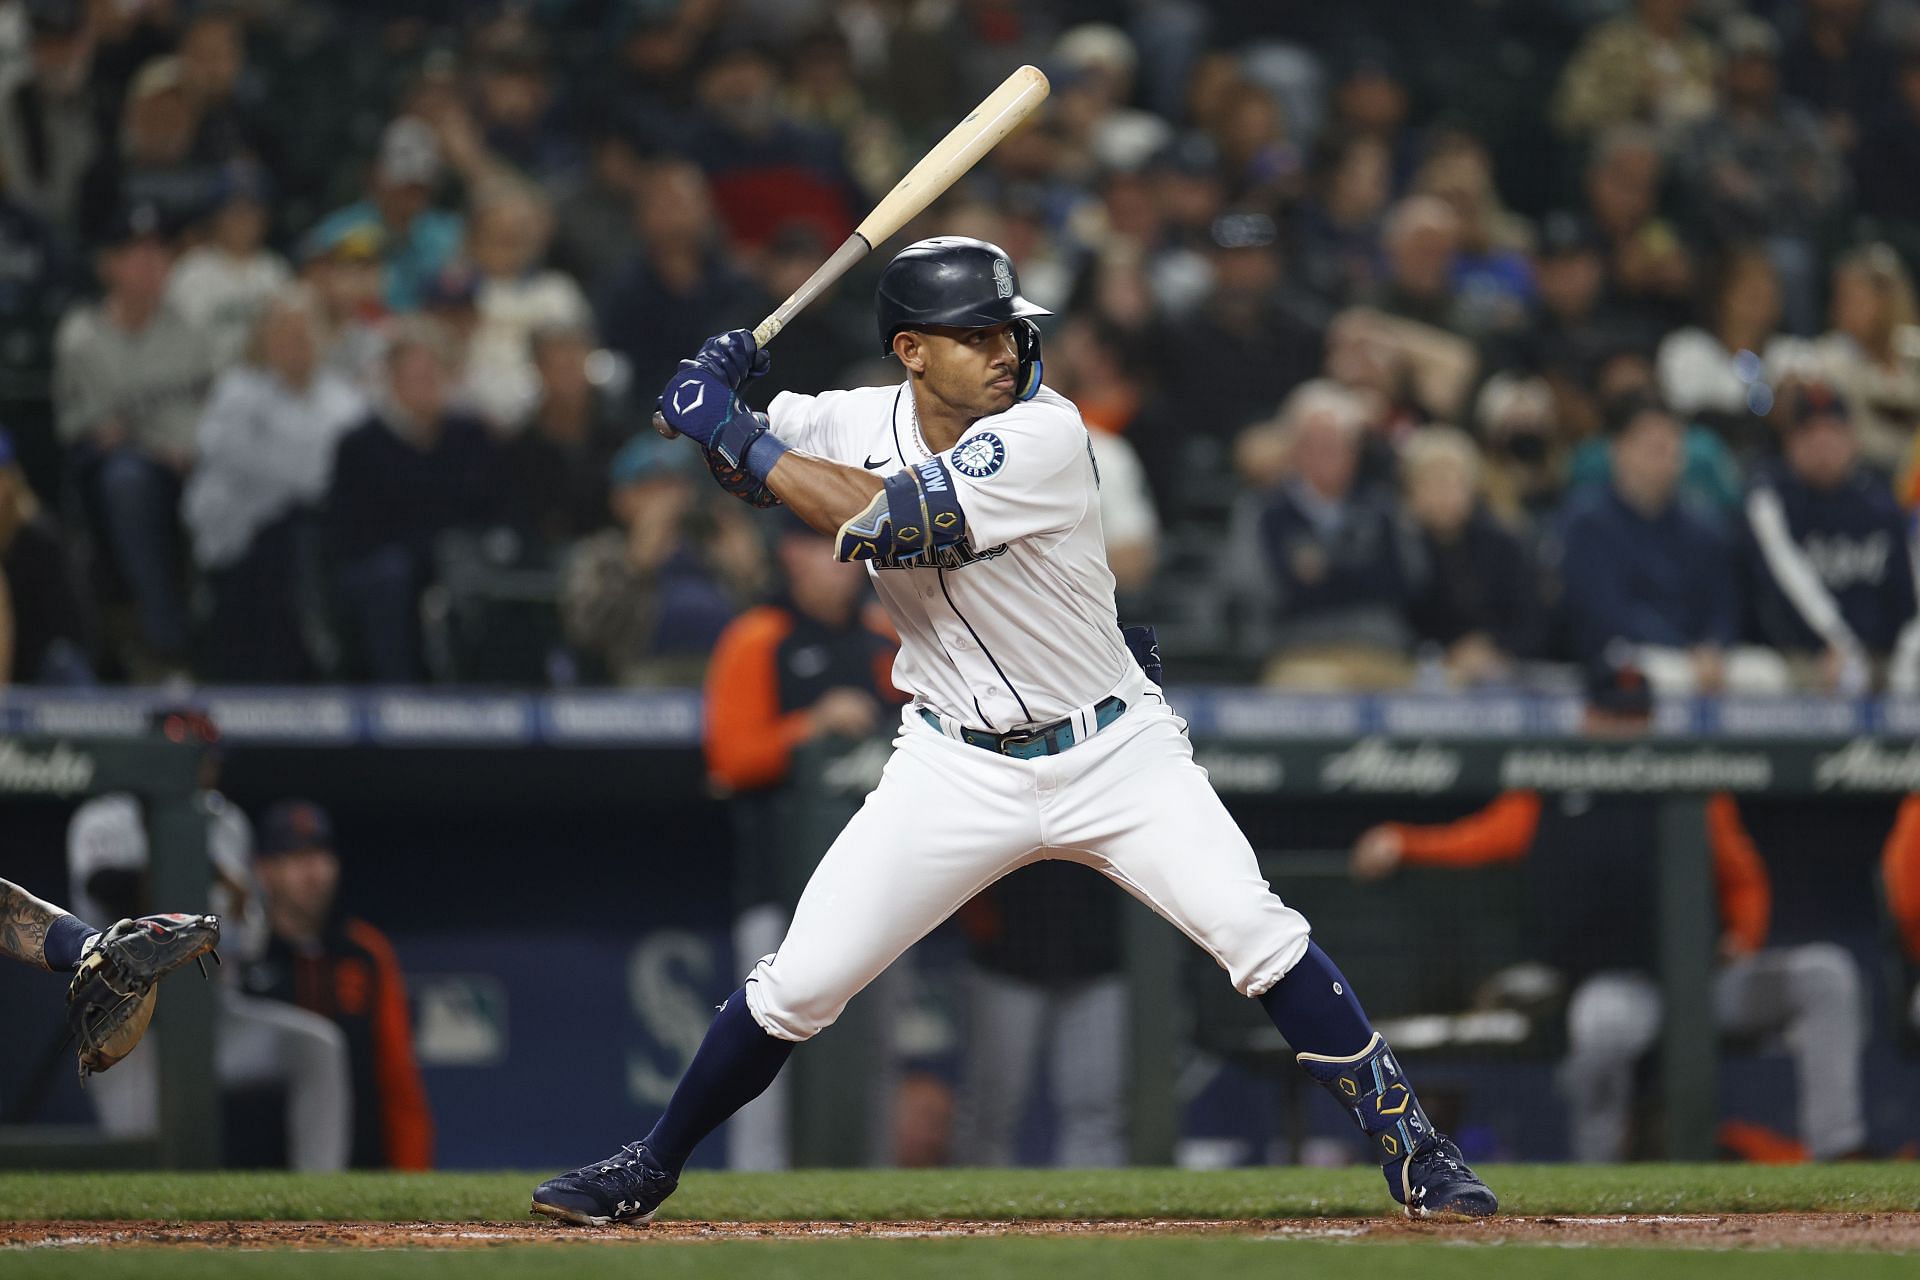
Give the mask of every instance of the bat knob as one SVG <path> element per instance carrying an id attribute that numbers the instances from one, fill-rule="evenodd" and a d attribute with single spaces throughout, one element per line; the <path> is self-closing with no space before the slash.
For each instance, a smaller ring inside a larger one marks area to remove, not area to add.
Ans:
<path id="1" fill-rule="evenodd" d="M 652 417 L 652 425 L 657 434 L 666 439 L 678 438 L 681 433 L 669 424 L 661 411 L 656 410 Z"/>

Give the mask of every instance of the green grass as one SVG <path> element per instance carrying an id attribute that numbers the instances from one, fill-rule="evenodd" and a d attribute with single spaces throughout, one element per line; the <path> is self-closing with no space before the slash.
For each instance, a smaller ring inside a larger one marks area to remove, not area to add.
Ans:
<path id="1" fill-rule="evenodd" d="M 1873 1280 L 1914 1275 L 1912 1257 L 1744 1252 L 1736 1254 L 1658 1252 L 1634 1249 L 1582 1250 L 1505 1246 L 1496 1249 L 1269 1241 L 1245 1239 L 1000 1239 L 941 1241 L 839 1241 L 552 1247 L 375 1252 L 371 1251 L 252 1253 L 128 1249 L 79 1253 L 24 1253 L 5 1257 L 7 1280 L 77 1277 L 105 1280 L 292 1280 L 593 1280 L 601 1276 L 655 1280 L 732 1277 L 767 1280 L 896 1280 L 900 1277 L 993 1277 L 997 1280 L 1123 1280 L 1130 1277 L 1204 1277 L 1208 1280 L 1385 1280 L 1412 1275 L 1424 1280 L 1583 1280 L 1624 1276 L 1639 1280 L 1808 1280 Z"/>
<path id="2" fill-rule="evenodd" d="M 661 1217 L 706 1220 L 843 1220 L 1173 1217 L 1215 1219 L 1311 1216 L 1378 1216 L 1391 1210 L 1377 1170 L 1274 1168 L 1207 1172 L 1152 1169 L 1085 1171 L 1014 1170 L 808 1171 L 780 1174 L 691 1173 Z M 524 1217 L 536 1174 L 0 1173 L 0 1219 L 502 1220 Z M 1768 1167 L 1743 1165 L 1495 1166 L 1483 1170 L 1510 1214 L 1920 1210 L 1920 1163 Z"/>

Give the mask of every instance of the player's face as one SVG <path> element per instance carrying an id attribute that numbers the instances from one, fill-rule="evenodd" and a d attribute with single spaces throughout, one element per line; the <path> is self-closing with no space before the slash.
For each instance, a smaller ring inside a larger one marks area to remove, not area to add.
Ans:
<path id="1" fill-rule="evenodd" d="M 983 329 L 933 328 L 915 333 L 917 359 L 908 365 L 921 375 L 924 387 L 948 406 L 970 417 L 983 417 L 1010 409 L 1017 399 L 1019 355 L 1012 325 L 1001 325 Z"/>

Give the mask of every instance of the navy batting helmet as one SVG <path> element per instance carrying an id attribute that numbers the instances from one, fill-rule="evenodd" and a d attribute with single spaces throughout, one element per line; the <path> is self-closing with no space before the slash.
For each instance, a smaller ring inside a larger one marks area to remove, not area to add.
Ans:
<path id="1" fill-rule="evenodd" d="M 967 237 L 947 236 L 921 240 L 900 251 L 881 274 L 876 297 L 878 328 L 884 350 L 889 351 L 896 332 L 935 326 L 974 329 L 1011 324 L 1021 359 L 1017 381 L 1021 401 L 1036 394 L 1042 379 L 1039 330 L 1030 317 L 1053 314 L 1020 296 L 1017 278 L 1008 254 L 996 245 Z"/>

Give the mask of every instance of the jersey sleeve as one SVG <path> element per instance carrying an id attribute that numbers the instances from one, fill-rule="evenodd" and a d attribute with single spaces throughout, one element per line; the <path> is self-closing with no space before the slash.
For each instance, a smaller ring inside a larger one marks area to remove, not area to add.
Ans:
<path id="1" fill-rule="evenodd" d="M 1538 830 L 1542 803 L 1538 792 L 1516 791 L 1502 794 L 1486 808 L 1451 823 L 1431 825 L 1387 824 L 1402 840 L 1403 859 L 1409 864 L 1461 868 L 1518 859 L 1528 854 Z"/>
<path id="2" fill-rule="evenodd" d="M 1068 531 L 1082 518 L 1097 493 L 1088 433 L 1070 404 L 1049 392 L 1042 392 L 1047 399 L 1018 406 L 966 434 L 943 455 L 976 552 L 1020 539 Z"/>
<path id="3" fill-rule="evenodd" d="M 793 448 L 812 455 L 834 461 L 845 461 L 843 442 L 846 434 L 843 422 L 851 393 L 844 391 L 830 391 L 812 395 L 787 391 L 775 396 L 767 410 L 769 429 L 774 436 Z"/>
<path id="4" fill-rule="evenodd" d="M 415 1054 L 404 977 L 391 946 L 383 934 L 363 921 L 348 922 L 348 936 L 372 957 L 376 970 L 377 988 L 373 1013 L 374 1058 L 385 1160 L 388 1168 L 418 1171 L 433 1168 L 434 1127 L 428 1100 Z"/>
<path id="5" fill-rule="evenodd" d="M 1729 793 L 1717 793 L 1707 802 L 1706 813 L 1714 876 L 1723 928 L 1746 951 L 1758 951 L 1765 943 L 1770 923 L 1771 903 L 1770 883 L 1765 867 L 1741 818 L 1734 798 Z"/>

